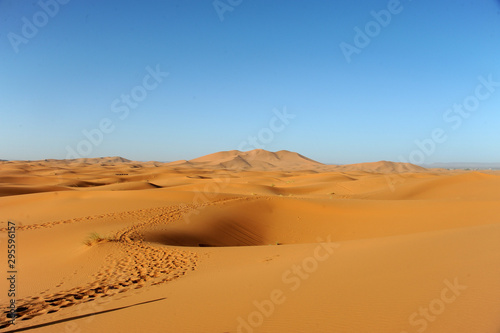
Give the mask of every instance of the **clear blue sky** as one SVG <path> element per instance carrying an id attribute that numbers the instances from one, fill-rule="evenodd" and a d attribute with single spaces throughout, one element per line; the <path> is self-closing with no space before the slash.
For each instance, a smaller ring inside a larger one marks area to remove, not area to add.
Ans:
<path id="1" fill-rule="evenodd" d="M 119 155 L 130 159 L 168 161 L 193 158 L 221 150 L 262 148 L 273 151 L 287 149 L 326 163 L 353 163 L 383 160 L 421 162 L 500 162 L 500 83 L 500 48 L 500 0 L 405 0 L 400 2 L 367 0 L 309 1 L 219 0 L 217 10 L 212 1 L 95 1 L 72 0 L 55 8 L 55 0 L 29 1 L 0 0 L 0 159 L 66 158 L 71 150 L 83 157 L 112 156 Z M 280 121 L 275 114 L 285 110 L 296 117 Z M 453 111 L 454 105 L 466 103 L 471 111 Z M 155 79 L 148 75 L 158 67 L 163 74 Z M 370 39 L 356 37 L 356 26 Z M 480 76 L 494 82 L 486 86 L 479 80 Z M 380 24 L 370 12 L 381 12 Z M 250 136 L 256 136 L 254 143 L 242 144 Z M 441 129 L 436 138 L 431 138 L 434 129 Z M 93 144 L 82 131 L 91 132 Z M 347 43 L 352 54 L 344 55 Z"/>

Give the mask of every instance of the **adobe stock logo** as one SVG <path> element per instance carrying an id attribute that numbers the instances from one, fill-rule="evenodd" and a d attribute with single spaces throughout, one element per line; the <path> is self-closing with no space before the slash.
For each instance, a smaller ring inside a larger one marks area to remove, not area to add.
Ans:
<path id="1" fill-rule="evenodd" d="M 390 0 L 387 4 L 387 9 L 383 9 L 377 12 L 373 10 L 369 13 L 374 19 L 366 23 L 363 30 L 357 26 L 353 29 L 356 34 L 353 39 L 353 45 L 342 41 L 339 46 L 348 64 L 352 62 L 352 56 L 355 54 L 360 54 L 362 50 L 370 44 L 372 39 L 377 37 L 381 33 L 382 29 L 387 27 L 392 22 L 392 17 L 403 12 L 403 7 L 399 0 Z"/>
<path id="2" fill-rule="evenodd" d="M 249 136 L 238 145 L 237 150 L 244 151 L 252 149 L 262 149 L 274 140 L 276 135 L 281 132 L 291 123 L 291 119 L 295 119 L 296 115 L 288 112 L 285 105 L 281 111 L 275 108 L 272 110 L 273 114 L 268 123 L 268 126 L 260 129 L 255 136 Z M 217 194 L 221 193 L 230 182 L 230 177 L 224 174 L 219 177 L 214 178 L 212 183 L 206 183 L 202 191 L 196 191 L 193 203 L 198 206 L 198 208 L 189 210 L 184 216 L 185 223 L 190 224 L 192 214 L 198 215 L 203 205 L 210 202 Z"/>
<path id="3" fill-rule="evenodd" d="M 214 0 L 212 4 L 218 16 L 220 21 L 223 22 L 224 18 L 225 12 L 231 12 L 244 1 L 242 0 Z"/>
<path id="4" fill-rule="evenodd" d="M 7 37 L 15 53 L 19 53 L 19 46 L 22 44 L 26 44 L 37 35 L 40 29 L 47 25 L 50 19 L 55 17 L 59 13 L 60 5 L 65 5 L 71 0 L 47 0 L 45 1 L 41 0 L 36 3 L 41 9 L 34 14 L 31 20 L 24 16 L 20 19 L 23 23 L 20 35 L 13 32 L 8 32 Z"/>
<path id="5" fill-rule="evenodd" d="M 119 98 L 115 98 L 110 105 L 111 112 L 118 114 L 119 120 L 125 120 L 129 115 L 131 111 L 138 108 L 142 102 L 146 99 L 150 92 L 158 88 L 163 81 L 170 73 L 161 71 L 159 63 L 155 68 L 148 66 L 144 69 L 148 72 L 143 77 L 141 83 L 136 85 L 127 93 L 121 94 Z M 99 122 L 97 127 L 89 130 L 85 129 L 81 132 L 85 138 L 79 141 L 74 148 L 68 144 L 66 147 L 66 159 L 76 159 L 89 156 L 92 152 L 94 148 L 102 144 L 106 135 L 111 134 L 116 128 L 114 120 L 104 116 Z"/>
<path id="6" fill-rule="evenodd" d="M 444 280 L 445 287 L 440 292 L 439 296 L 430 301 L 427 306 L 421 307 L 410 315 L 408 319 L 411 326 L 415 327 L 415 331 L 418 333 L 422 333 L 427 330 L 430 323 L 435 322 L 440 315 L 457 300 L 457 299 L 468 286 L 460 284 L 457 277 L 451 283 L 448 279 Z M 399 333 L 410 333 L 405 330 Z"/>
<path id="7" fill-rule="evenodd" d="M 248 136 L 246 140 L 243 141 L 239 144 L 237 150 L 244 151 L 252 149 L 264 149 L 266 145 L 272 142 L 275 137 L 275 133 L 280 133 L 290 124 L 290 120 L 294 119 L 296 115 L 288 112 L 286 106 L 284 106 L 282 111 L 277 109 L 273 109 L 274 116 L 270 120 L 267 127 L 262 128 L 255 136 Z"/>
<path id="8" fill-rule="evenodd" d="M 292 292 L 294 292 L 300 288 L 303 282 L 307 280 L 318 270 L 321 263 L 326 261 L 333 255 L 334 251 L 340 247 L 340 243 L 332 242 L 330 234 L 326 240 L 319 238 L 317 239 L 318 243 L 310 255 L 302 259 L 299 264 L 294 264 L 284 271 L 281 277 L 283 285 L 279 288 L 274 289 L 269 293 L 269 297 L 262 300 L 254 300 L 253 305 L 255 310 L 249 313 L 245 316 L 238 316 L 237 321 L 237 325 L 236 333 L 252 333 L 264 324 L 265 320 L 271 317 L 280 305 L 284 304 L 288 298 L 292 296 Z"/>
<path id="9" fill-rule="evenodd" d="M 442 117 L 445 123 L 451 123 L 451 130 L 456 131 L 461 127 L 464 121 L 480 109 L 480 105 L 493 96 L 500 86 L 500 81 L 494 81 L 492 74 L 485 76 L 480 76 L 477 78 L 479 82 L 475 87 L 474 92 L 464 98 L 461 103 L 454 103 L 453 107 L 448 108 L 444 113 Z M 446 142 L 450 136 L 446 134 L 452 131 L 440 127 L 432 129 L 429 137 L 421 140 L 415 140 L 414 142 L 417 148 L 411 151 L 407 159 L 403 156 L 399 155 L 399 162 L 409 163 L 420 165 L 425 163 L 427 158 L 436 152 L 438 146 Z"/>

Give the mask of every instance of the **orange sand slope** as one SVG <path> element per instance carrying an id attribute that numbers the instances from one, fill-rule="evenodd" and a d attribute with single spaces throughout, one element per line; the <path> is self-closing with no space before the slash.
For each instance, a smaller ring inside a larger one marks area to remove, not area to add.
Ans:
<path id="1" fill-rule="evenodd" d="M 217 153 L 192 160 L 168 163 L 131 161 L 121 158 L 0 162 L 0 223 L 2 248 L 6 249 L 8 220 L 16 223 L 16 301 L 15 324 L 11 325 L 8 311 L 10 282 L 5 278 L 0 281 L 0 332 L 32 331 L 37 332 L 364 332 L 484 332 L 499 333 L 500 326 L 500 173 L 493 171 L 465 172 L 423 168 L 409 164 L 381 162 L 339 166 L 325 165 L 289 151 L 271 152 L 256 150 L 244 153 L 235 151 Z M 6 250 L 0 260 L 6 273 L 7 257 Z"/>

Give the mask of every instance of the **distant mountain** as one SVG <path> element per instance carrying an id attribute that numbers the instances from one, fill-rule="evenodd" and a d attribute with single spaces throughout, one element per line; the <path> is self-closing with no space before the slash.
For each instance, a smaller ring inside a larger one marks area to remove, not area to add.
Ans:
<path id="1" fill-rule="evenodd" d="M 113 156 L 115 157 L 108 157 L 88 158 L 83 158 L 67 160 L 69 161 L 79 163 L 95 164 L 102 163 L 107 164 L 128 163 L 133 161 L 117 156 Z"/>
<path id="2" fill-rule="evenodd" d="M 311 159 L 298 153 L 285 150 L 274 152 L 261 149 L 242 152 L 237 150 L 223 151 L 207 155 L 190 160 L 180 160 L 172 162 L 159 162 L 155 161 L 141 162 L 133 161 L 119 156 L 109 157 L 88 158 L 70 159 L 66 160 L 48 159 L 37 161 L 29 161 L 35 163 L 64 163 L 65 165 L 78 164 L 99 164 L 102 166 L 110 166 L 125 163 L 132 167 L 160 167 L 183 168 L 206 169 L 221 169 L 241 171 L 288 171 L 307 170 L 315 172 L 331 172 L 358 171 L 378 173 L 390 173 L 421 172 L 428 171 L 426 168 L 408 163 L 384 161 L 343 165 L 327 165 Z M 431 167 L 438 168 L 437 164 Z"/>
<path id="3" fill-rule="evenodd" d="M 68 159 L 54 159 L 32 160 L 12 160 L 14 162 L 22 162 L 43 163 L 47 162 L 52 163 L 76 163 L 97 164 L 101 163 L 109 164 L 128 163 L 135 162 L 118 156 L 112 157 L 104 157 L 90 158 Z M 11 160 L 0 160 L 1 161 L 11 161 Z"/>
<path id="4" fill-rule="evenodd" d="M 393 173 L 416 172 L 420 172 L 427 171 L 427 169 L 421 166 L 416 165 L 409 163 L 396 162 L 386 161 L 379 161 L 377 162 L 360 163 L 356 164 L 342 165 L 337 166 L 337 170 L 342 171 L 352 171 L 356 170 L 368 172 L 385 173 Z"/>
<path id="5" fill-rule="evenodd" d="M 261 149 L 256 149 L 250 151 L 244 152 L 236 150 L 228 151 L 224 151 L 207 155 L 187 161 L 178 161 L 167 164 L 173 166 L 181 166 L 199 168 L 241 170 L 296 170 L 315 169 L 325 165 L 297 153 L 284 150 L 276 152 L 272 152 Z"/>
<path id="6" fill-rule="evenodd" d="M 345 165 L 326 165 L 294 152 L 283 150 L 276 152 L 272 152 L 261 149 L 257 149 L 245 152 L 236 150 L 224 151 L 207 155 L 187 161 L 183 160 L 173 162 L 165 164 L 174 167 L 240 170 L 278 170 L 282 171 L 307 170 L 326 172 L 331 171 L 360 171 L 380 173 L 391 173 L 418 172 L 427 171 L 423 167 L 407 163 L 402 163 L 385 161 Z"/>
<path id="7" fill-rule="evenodd" d="M 477 163 L 461 162 L 457 162 L 455 163 L 435 163 L 424 165 L 427 168 L 436 168 L 457 169 L 461 169 L 482 170 L 486 170 L 490 169 L 495 170 L 500 170 L 500 163 Z"/>

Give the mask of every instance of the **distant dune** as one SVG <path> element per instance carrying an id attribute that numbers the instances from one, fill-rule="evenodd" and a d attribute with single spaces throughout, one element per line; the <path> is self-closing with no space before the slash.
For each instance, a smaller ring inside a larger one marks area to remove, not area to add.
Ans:
<path id="1" fill-rule="evenodd" d="M 434 163 L 426 165 L 425 166 L 425 167 L 430 168 L 434 168 L 457 169 L 463 169 L 484 170 L 489 170 L 487 169 L 496 170 L 500 170 L 500 163 L 482 163 L 460 162 L 456 162 L 454 163 Z"/>
<path id="2" fill-rule="evenodd" d="M 362 171 L 382 173 L 394 173 L 417 172 L 423 172 L 428 171 L 426 168 L 409 163 L 382 161 L 378 162 L 374 162 L 354 164 L 345 165 L 337 166 L 335 170 L 342 171 Z"/>
<path id="3" fill-rule="evenodd" d="M 85 163 L 90 164 L 105 163 L 109 163 L 113 164 L 118 163 L 128 163 L 132 161 L 122 157 L 116 156 L 111 157 L 105 157 L 89 158 L 67 159 L 63 160 L 59 159 L 55 159 L 33 160 L 4 160 L 0 159 L 0 162 L 18 162 L 37 163 L 41 163 L 45 162 L 56 163 L 64 162 L 71 163 Z"/>
<path id="4" fill-rule="evenodd" d="M 166 165 L 181 167 L 212 169 L 271 171 L 287 171 L 308 170 L 320 172 L 333 171 L 363 171 L 381 173 L 424 172 L 425 168 L 408 163 L 391 162 L 385 161 L 344 165 L 327 165 L 311 159 L 295 152 L 284 150 L 272 152 L 261 149 L 257 149 L 245 152 L 236 150 L 224 151 L 207 155 L 187 161 L 183 160 L 169 163 Z"/>
<path id="5" fill-rule="evenodd" d="M 89 158 L 83 158 L 70 160 L 70 161 L 78 163 L 87 163 L 91 164 L 98 163 L 113 163 L 111 164 L 118 163 L 128 163 L 133 161 L 117 156 L 113 156 L 115 157 L 109 157 Z"/>
<path id="6" fill-rule="evenodd" d="M 315 169 L 324 165 L 297 153 L 284 150 L 276 152 L 272 152 L 261 149 L 256 149 L 247 152 L 243 152 L 236 150 L 219 152 L 190 160 L 188 165 L 191 167 L 210 168 L 217 168 L 235 170 L 288 170 Z"/>
<path id="7" fill-rule="evenodd" d="M 181 160 L 170 162 L 159 162 L 155 161 L 143 162 L 133 161 L 119 156 L 107 157 L 71 159 L 67 160 L 48 159 L 35 161 L 4 161 L 1 163 L 27 162 L 34 164 L 42 165 L 45 163 L 58 164 L 62 163 L 83 164 L 99 164 L 105 166 L 124 164 L 133 164 L 137 167 L 148 167 L 152 166 L 156 167 L 165 166 L 175 168 L 210 169 L 241 171 L 303 171 L 307 170 L 317 172 L 342 171 L 361 171 L 377 173 L 394 173 L 417 172 L 424 172 L 429 170 L 423 167 L 408 163 L 384 161 L 342 165 L 327 165 L 314 160 L 295 152 L 284 150 L 273 152 L 261 149 L 257 149 L 244 152 L 238 150 L 224 151 L 210 154 L 189 160 Z"/>

